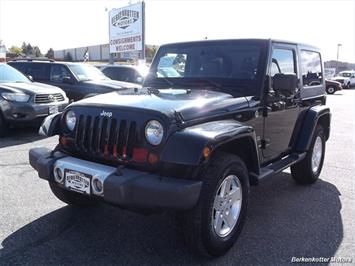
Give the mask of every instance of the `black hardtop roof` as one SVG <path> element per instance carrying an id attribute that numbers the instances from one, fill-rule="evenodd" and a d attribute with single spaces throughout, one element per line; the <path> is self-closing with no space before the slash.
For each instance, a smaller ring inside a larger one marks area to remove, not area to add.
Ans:
<path id="1" fill-rule="evenodd" d="M 161 47 L 175 45 L 183 45 L 201 43 L 215 43 L 232 41 L 233 42 L 238 41 L 242 42 L 249 43 L 253 42 L 262 44 L 273 43 L 278 43 L 296 45 L 300 47 L 302 49 L 316 50 L 316 51 L 320 50 L 318 47 L 311 45 L 303 43 L 291 41 L 275 39 L 271 39 L 253 38 L 248 38 L 246 39 L 211 39 L 192 41 L 171 43 L 169 43 L 162 45 L 161 46 Z"/>

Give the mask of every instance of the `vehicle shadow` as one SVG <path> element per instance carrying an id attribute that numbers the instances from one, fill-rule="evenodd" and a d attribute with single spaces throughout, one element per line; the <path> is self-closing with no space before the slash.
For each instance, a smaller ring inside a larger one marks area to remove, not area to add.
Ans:
<path id="1" fill-rule="evenodd" d="M 6 147 L 19 145 L 39 140 L 45 138 L 38 134 L 38 128 L 30 127 L 28 128 L 13 128 L 9 129 L 9 131 L 6 137 L 4 137 L 0 138 L 0 148 L 4 148 Z"/>
<path id="2" fill-rule="evenodd" d="M 277 265 L 289 263 L 293 257 L 330 257 L 334 255 L 340 244 L 343 237 L 342 219 L 340 214 L 341 206 L 338 189 L 332 184 L 321 180 L 310 186 L 301 186 L 294 183 L 288 173 L 283 173 L 262 182 L 258 187 L 252 188 L 248 216 L 244 229 L 236 245 L 225 256 L 215 259 L 202 258 L 192 254 L 185 248 L 176 228 L 173 215 L 169 214 L 144 216 L 105 205 L 87 209 L 79 209 L 67 206 L 54 211 L 30 223 L 16 231 L 3 240 L 0 252 L 0 260 L 4 265 L 23 264 L 40 265 L 44 264 L 79 265 L 139 265 L 181 264 L 260 265 Z"/>

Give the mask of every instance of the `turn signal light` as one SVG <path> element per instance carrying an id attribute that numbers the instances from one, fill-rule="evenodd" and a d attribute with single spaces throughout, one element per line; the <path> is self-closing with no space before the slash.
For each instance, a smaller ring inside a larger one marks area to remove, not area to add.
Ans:
<path id="1" fill-rule="evenodd" d="M 156 164 L 159 160 L 158 155 L 154 154 L 155 153 L 150 153 L 148 156 L 148 162 L 151 164 Z"/>
<path id="2" fill-rule="evenodd" d="M 211 152 L 211 150 L 207 147 L 206 146 L 203 150 L 203 154 L 204 158 L 210 157 L 209 156 Z"/>

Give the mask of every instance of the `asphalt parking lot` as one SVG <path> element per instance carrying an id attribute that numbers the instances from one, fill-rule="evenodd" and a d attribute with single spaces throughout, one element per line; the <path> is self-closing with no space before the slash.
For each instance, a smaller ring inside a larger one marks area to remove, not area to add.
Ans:
<path id="1" fill-rule="evenodd" d="M 51 265 L 55 264 L 68 265 L 115 265 L 180 264 L 247 265 L 280 265 L 290 263 L 293 257 L 323 257 L 352 258 L 355 264 L 355 151 L 355 89 L 341 91 L 329 96 L 327 100 L 333 114 L 331 136 L 328 142 L 324 167 L 319 181 L 311 186 L 306 187 L 295 184 L 287 170 L 279 175 L 262 181 L 260 185 L 252 188 L 248 217 L 242 234 L 234 248 L 223 257 L 211 260 L 192 255 L 184 246 L 176 228 L 173 215 L 169 214 L 144 216 L 108 206 L 102 206 L 86 209 L 78 209 L 66 206 L 53 196 L 46 182 L 38 178 L 36 172 L 28 165 L 28 151 L 31 147 L 40 146 L 54 147 L 57 141 L 57 137 L 41 139 L 34 130 L 14 130 L 8 138 L 0 139 L 0 265 Z"/>

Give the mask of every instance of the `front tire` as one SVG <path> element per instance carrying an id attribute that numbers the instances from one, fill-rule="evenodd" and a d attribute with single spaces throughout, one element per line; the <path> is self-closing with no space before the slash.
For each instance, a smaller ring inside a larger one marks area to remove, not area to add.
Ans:
<path id="1" fill-rule="evenodd" d="M 0 114 L 0 138 L 3 137 L 5 137 L 8 133 L 8 125 L 4 119 L 1 113 Z"/>
<path id="2" fill-rule="evenodd" d="M 82 195 L 82 194 L 66 190 L 60 187 L 55 183 L 53 182 L 49 182 L 50 189 L 57 198 L 66 204 L 81 207 L 85 207 L 92 206 L 97 204 L 96 200 L 88 196 Z"/>
<path id="3" fill-rule="evenodd" d="M 201 177 L 203 182 L 198 203 L 193 209 L 186 212 L 180 216 L 180 220 L 185 241 L 190 248 L 204 255 L 211 256 L 220 256 L 227 252 L 233 245 L 236 241 L 241 231 L 245 221 L 248 202 L 249 190 L 249 181 L 247 168 L 242 160 L 237 156 L 227 153 L 221 152 L 216 154 Z"/>
<path id="4" fill-rule="evenodd" d="M 291 166 L 291 172 L 292 176 L 296 182 L 305 185 L 314 183 L 318 178 L 322 169 L 323 164 L 324 160 L 325 150 L 325 137 L 323 128 L 319 125 L 317 125 L 312 140 L 310 148 L 307 153 L 304 159 L 295 165 Z"/>
<path id="5" fill-rule="evenodd" d="M 326 92 L 329 94 L 334 94 L 336 90 L 333 86 L 330 86 L 326 88 Z"/>

